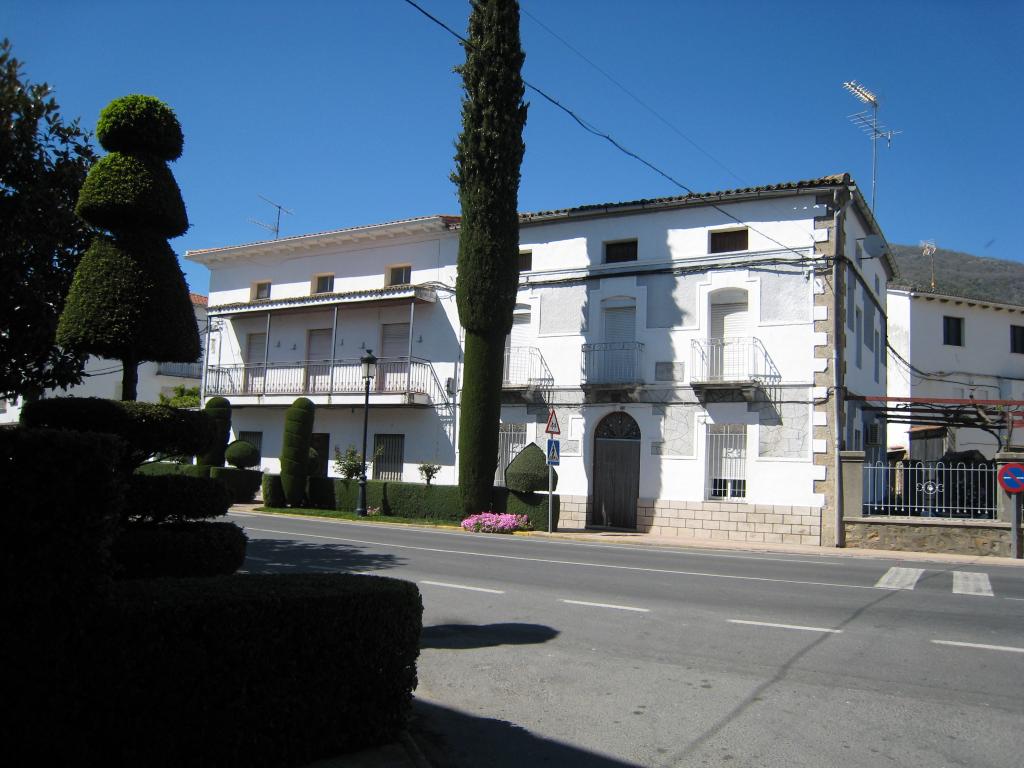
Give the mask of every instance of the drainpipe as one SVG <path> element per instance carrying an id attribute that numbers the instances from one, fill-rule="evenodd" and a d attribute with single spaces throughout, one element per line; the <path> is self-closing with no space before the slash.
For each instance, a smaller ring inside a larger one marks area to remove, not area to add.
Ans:
<path id="1" fill-rule="evenodd" d="M 840 343 L 840 333 L 844 319 L 838 311 L 846 299 L 847 293 L 841 283 L 841 258 L 845 252 L 845 199 L 838 189 L 834 193 L 834 215 L 833 230 L 835 234 L 835 251 L 833 263 L 833 350 L 834 466 L 834 547 L 845 547 L 843 482 L 841 454 L 844 439 L 843 404 L 842 347 Z"/>

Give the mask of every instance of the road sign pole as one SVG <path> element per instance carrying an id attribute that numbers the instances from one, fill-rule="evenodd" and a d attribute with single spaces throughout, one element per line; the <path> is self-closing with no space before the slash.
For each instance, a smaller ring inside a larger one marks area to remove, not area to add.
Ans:
<path id="1" fill-rule="evenodd" d="M 1022 507 L 1022 494 L 1017 494 L 1015 500 L 1013 513 L 1011 523 L 1011 541 L 1012 557 L 1018 559 L 1022 559 L 1021 546 L 1021 529 Z"/>
<path id="2" fill-rule="evenodd" d="M 554 470 L 552 465 L 549 465 L 548 499 L 548 533 L 553 533 L 553 476 Z"/>

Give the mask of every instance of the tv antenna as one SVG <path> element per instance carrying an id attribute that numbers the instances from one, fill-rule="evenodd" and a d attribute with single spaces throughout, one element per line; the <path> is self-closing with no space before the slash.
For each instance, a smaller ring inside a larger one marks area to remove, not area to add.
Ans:
<path id="1" fill-rule="evenodd" d="M 920 244 L 922 255 L 931 258 L 931 291 L 935 292 L 936 288 L 935 267 L 935 254 L 937 250 L 937 246 L 934 240 L 922 240 Z"/>
<path id="2" fill-rule="evenodd" d="M 279 238 L 281 213 L 283 212 L 290 215 L 294 215 L 294 212 L 275 202 L 261 195 L 256 195 L 276 209 L 276 219 L 273 225 L 254 219 L 249 219 L 249 222 L 261 227 L 273 233 L 275 240 Z"/>
<path id="3" fill-rule="evenodd" d="M 876 94 L 854 80 L 843 82 L 843 87 L 849 91 L 854 97 L 871 108 L 848 116 L 849 120 L 869 137 L 872 143 L 872 178 L 871 209 L 873 214 L 875 209 L 877 177 L 877 144 L 879 139 L 886 139 L 887 147 L 891 147 L 892 137 L 903 132 L 899 130 L 891 130 L 882 125 L 878 121 L 879 100 Z"/>

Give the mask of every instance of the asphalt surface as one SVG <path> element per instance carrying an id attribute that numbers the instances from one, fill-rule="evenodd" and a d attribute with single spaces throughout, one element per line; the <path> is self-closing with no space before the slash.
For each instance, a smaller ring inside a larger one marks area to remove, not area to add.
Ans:
<path id="1" fill-rule="evenodd" d="M 759 553 L 592 543 L 533 537 L 514 537 L 255 514 L 232 514 L 249 532 L 249 572 L 317 570 L 374 573 L 418 582 L 425 608 L 414 731 L 434 766 L 747 766 L 1018 766 L 1024 751 L 1024 568 L 1003 565 Z"/>

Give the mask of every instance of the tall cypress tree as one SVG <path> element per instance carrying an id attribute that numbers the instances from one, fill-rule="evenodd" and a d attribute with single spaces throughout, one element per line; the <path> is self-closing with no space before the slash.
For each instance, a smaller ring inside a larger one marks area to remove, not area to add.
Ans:
<path id="1" fill-rule="evenodd" d="M 109 153 L 91 168 L 78 196 L 76 211 L 83 220 L 110 233 L 96 238 L 77 267 L 57 329 L 57 341 L 63 346 L 122 361 L 122 400 L 136 400 L 138 364 L 145 361 L 192 362 L 200 355 L 198 333 L 188 290 L 176 256 L 166 240 L 188 230 L 188 221 L 181 193 L 167 163 L 181 156 L 183 141 L 181 127 L 171 108 L 152 96 L 130 95 L 113 101 L 101 112 L 96 137 Z"/>
<path id="2" fill-rule="evenodd" d="M 511 327 L 518 282 L 518 190 L 524 146 L 522 134 L 527 115 L 521 69 L 524 58 L 519 36 L 519 8 L 516 0 L 473 0 L 465 62 L 458 70 L 463 77 L 462 132 L 456 146 L 456 169 L 451 178 L 458 184 L 462 219 L 459 245 L 456 296 L 460 320 L 466 335 L 465 370 L 462 394 L 459 445 L 459 480 L 465 513 L 489 509 L 497 458 L 504 343 Z"/>

